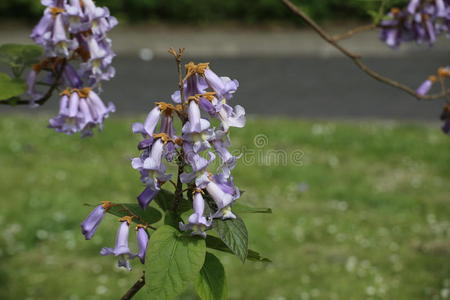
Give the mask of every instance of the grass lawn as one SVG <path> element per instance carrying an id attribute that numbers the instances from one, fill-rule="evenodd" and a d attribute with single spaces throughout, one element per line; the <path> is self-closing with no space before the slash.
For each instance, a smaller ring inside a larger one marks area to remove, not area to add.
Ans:
<path id="1" fill-rule="evenodd" d="M 245 129 L 232 131 L 233 145 L 241 145 L 246 152 L 245 159 L 235 170 L 235 181 L 240 188 L 246 191 L 240 201 L 256 206 L 273 207 L 273 215 L 246 215 L 251 247 L 274 260 L 269 264 L 248 262 L 243 266 L 235 256 L 221 255 L 226 267 L 230 299 L 407 299 L 445 299 L 450 297 L 450 229 L 449 183 L 450 179 L 450 139 L 435 128 L 414 124 L 347 122 L 319 122 L 278 119 L 253 119 Z M 101 257 L 98 253 L 101 247 L 113 245 L 117 223 L 116 218 L 108 215 L 92 241 L 85 241 L 79 230 L 79 224 L 90 211 L 82 204 L 102 201 L 133 202 L 142 187 L 137 172 L 131 168 L 129 159 L 137 154 L 136 144 L 139 138 L 131 134 L 130 126 L 134 119 L 115 117 L 107 121 L 105 131 L 89 139 L 64 136 L 45 128 L 47 119 L 40 117 L 3 115 L 0 120 L 0 299 L 46 299 L 57 300 L 118 299 L 140 275 L 142 267 L 135 260 L 133 272 L 118 270 L 113 257 Z M 196 299 L 188 291 L 182 299 Z M 255 145 L 255 137 L 263 138 L 262 143 Z M 143 293 L 134 299 L 146 299 Z"/>

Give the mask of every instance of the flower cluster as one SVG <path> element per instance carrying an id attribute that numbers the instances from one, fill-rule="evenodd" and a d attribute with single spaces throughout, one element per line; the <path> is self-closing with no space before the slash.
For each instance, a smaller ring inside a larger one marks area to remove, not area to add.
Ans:
<path id="1" fill-rule="evenodd" d="M 231 205 L 240 195 L 239 190 L 234 184 L 231 172 L 234 167 L 238 157 L 232 155 L 228 149 L 230 145 L 229 134 L 230 127 L 243 127 L 245 123 L 245 109 L 237 104 L 234 108 L 228 104 L 239 86 L 238 82 L 227 77 L 220 77 L 211 70 L 208 63 L 193 64 L 192 62 L 186 65 L 186 75 L 183 81 L 183 89 L 172 94 L 174 104 L 158 102 L 148 115 L 144 123 L 133 123 L 133 132 L 141 134 L 144 139 L 137 145 L 142 154 L 132 160 L 132 167 L 140 172 L 142 181 L 145 185 L 145 189 L 137 198 L 141 207 L 145 209 L 160 190 L 162 185 L 171 179 L 172 175 L 166 173 L 167 169 L 165 162 L 174 162 L 183 167 L 178 179 L 180 183 L 188 185 L 188 190 L 192 197 L 194 213 L 189 217 L 187 224 L 180 224 L 180 229 L 204 236 L 206 231 L 212 224 L 213 218 L 236 218 L 231 211 Z M 220 159 L 220 164 L 213 172 L 209 170 L 217 155 Z M 178 117 L 182 125 L 181 131 L 176 130 L 174 124 L 174 117 Z M 218 124 L 215 128 L 213 122 Z"/>
<path id="2" fill-rule="evenodd" d="M 408 6 L 402 10 L 398 8 L 392 8 L 384 20 L 381 21 L 379 25 L 382 28 L 380 37 L 388 46 L 396 48 L 403 42 L 414 41 L 418 43 L 427 43 L 431 46 L 436 40 L 438 35 L 443 34 L 450 35 L 450 0 L 410 0 Z"/>
<path id="3" fill-rule="evenodd" d="M 97 126 L 101 127 L 102 122 L 115 109 L 112 103 L 105 106 L 102 101 L 93 90 L 101 91 L 101 82 L 114 77 L 115 71 L 111 64 L 115 55 L 111 47 L 112 43 L 106 34 L 119 22 L 111 16 L 107 8 L 97 7 L 92 0 L 41 0 L 41 3 L 47 7 L 42 18 L 32 32 L 31 38 L 45 49 L 45 59 L 33 67 L 28 76 L 28 94 L 33 104 L 44 96 L 36 90 L 39 74 L 42 70 L 51 71 L 43 80 L 44 84 L 53 85 L 64 90 L 62 94 L 59 115 L 50 120 L 50 127 L 67 134 L 80 132 L 84 135 L 91 135 L 93 127 Z"/>
<path id="4" fill-rule="evenodd" d="M 136 253 L 131 252 L 128 242 L 129 238 L 129 229 L 134 216 L 126 216 L 119 219 L 120 225 L 117 233 L 115 247 L 113 248 L 102 248 L 100 254 L 104 256 L 109 255 L 113 255 L 118 257 L 118 266 L 131 270 L 130 260 L 134 258 L 138 257 L 142 264 L 145 262 L 146 251 L 148 246 L 149 236 L 146 229 L 147 225 L 139 224 L 135 227 L 138 247 L 138 252 Z M 104 200 L 102 204 L 97 206 L 81 224 L 81 229 L 83 234 L 87 240 L 91 239 L 95 233 L 106 212 L 113 206 L 116 205 Z"/>

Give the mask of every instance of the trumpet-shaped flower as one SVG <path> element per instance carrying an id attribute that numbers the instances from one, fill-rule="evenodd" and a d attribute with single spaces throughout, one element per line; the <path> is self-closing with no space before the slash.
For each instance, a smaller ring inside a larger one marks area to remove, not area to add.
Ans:
<path id="1" fill-rule="evenodd" d="M 115 247 L 113 248 L 102 248 L 100 252 L 101 256 L 112 255 L 118 257 L 118 267 L 123 267 L 131 271 L 131 263 L 128 261 L 136 256 L 136 254 L 132 253 L 128 245 L 129 231 L 129 227 L 131 223 L 132 217 L 124 217 L 119 219 L 120 225 L 117 233 Z"/>

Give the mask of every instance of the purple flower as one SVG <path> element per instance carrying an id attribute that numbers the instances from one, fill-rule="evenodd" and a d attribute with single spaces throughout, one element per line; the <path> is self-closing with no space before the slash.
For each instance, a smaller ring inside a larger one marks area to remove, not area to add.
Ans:
<path id="1" fill-rule="evenodd" d="M 161 185 L 172 177 L 170 174 L 165 174 L 166 170 L 166 167 L 162 161 L 165 154 L 165 145 L 169 139 L 167 135 L 163 133 L 159 134 L 155 134 L 153 139 L 145 141 L 149 148 L 143 148 L 144 150 L 140 157 L 134 158 L 132 160 L 132 167 L 140 171 L 141 175 L 141 181 L 146 184 L 146 187 L 142 193 L 137 197 L 140 205 L 144 210 L 160 190 Z M 142 142 L 138 146 L 144 146 Z"/>
<path id="2" fill-rule="evenodd" d="M 193 150 L 197 153 L 211 147 L 210 146 L 209 142 L 213 137 L 214 133 L 210 126 L 210 122 L 205 119 L 201 118 L 200 110 L 195 98 L 191 98 L 189 103 L 188 110 L 188 121 L 184 125 L 182 129 L 183 137 L 182 135 L 183 140 L 188 142 L 193 143 Z"/>
<path id="3" fill-rule="evenodd" d="M 46 42 L 46 39 L 49 34 L 50 28 L 52 28 L 54 23 L 54 19 L 53 17 L 50 9 L 46 9 L 43 16 L 39 22 L 34 28 L 31 33 L 30 38 L 32 39 L 38 44 L 45 46 Z"/>
<path id="4" fill-rule="evenodd" d="M 77 71 L 72 65 L 68 64 L 67 63 L 64 69 L 64 77 L 66 84 L 72 88 L 74 88 L 78 89 L 82 88 L 83 82 Z"/>
<path id="5" fill-rule="evenodd" d="M 60 101 L 60 110 L 58 116 L 51 118 L 49 127 L 55 129 L 56 131 L 68 134 L 73 134 L 77 132 L 81 132 L 83 136 L 87 136 L 92 135 L 92 128 L 97 126 L 102 130 L 103 121 L 108 117 L 110 113 L 115 111 L 115 106 L 111 103 L 106 106 L 95 92 L 88 88 L 83 89 L 77 89 L 67 90 L 62 93 L 62 97 Z"/>
<path id="6" fill-rule="evenodd" d="M 142 264 L 146 263 L 145 262 L 145 258 L 148 245 L 149 237 L 149 236 L 146 230 L 146 227 L 140 224 L 136 226 L 137 234 L 137 238 L 138 248 L 139 250 L 137 255 L 139 258 Z"/>
<path id="7" fill-rule="evenodd" d="M 185 161 L 191 166 L 192 170 L 191 172 L 183 172 L 180 176 L 180 180 L 184 183 L 189 183 L 193 181 L 197 177 L 202 174 L 211 163 L 215 160 L 215 156 L 212 152 L 208 152 L 209 158 L 208 160 L 201 156 L 192 149 L 192 145 L 186 143 L 184 144 L 185 156 Z"/>
<path id="8" fill-rule="evenodd" d="M 220 218 L 224 219 L 237 218 L 231 211 L 231 205 L 240 195 L 239 191 L 234 185 L 231 178 L 227 179 L 222 175 L 217 175 L 210 179 L 209 183 L 206 185 L 206 189 L 211 197 L 217 205 L 217 211 L 213 214 L 213 218 Z"/>
<path id="9" fill-rule="evenodd" d="M 204 71 L 204 75 L 208 84 L 213 90 L 216 94 L 218 99 L 221 100 L 224 98 L 228 100 L 232 98 L 233 95 L 237 90 L 239 86 L 239 82 L 236 80 L 232 80 L 228 77 L 220 77 L 208 68 Z"/>
<path id="10" fill-rule="evenodd" d="M 229 127 L 234 127 L 241 128 L 245 126 L 246 121 L 245 110 L 242 106 L 238 105 L 233 108 L 227 104 L 225 97 L 221 102 L 214 96 L 216 92 L 210 93 L 209 92 L 202 95 L 198 95 L 200 107 L 212 117 L 219 119 L 221 121 L 222 127 L 225 132 L 228 131 Z"/>
<path id="11" fill-rule="evenodd" d="M 117 233 L 115 247 L 113 248 L 102 248 L 100 252 L 101 256 L 112 255 L 117 256 L 119 260 L 118 261 L 118 267 L 123 267 L 131 271 L 131 265 L 129 259 L 135 258 L 136 254 L 133 254 L 129 248 L 128 243 L 129 231 L 129 227 L 132 221 L 132 217 L 124 217 L 118 220 L 121 222 Z"/>
<path id="12" fill-rule="evenodd" d="M 144 191 L 137 197 L 138 202 L 142 209 L 146 209 L 150 203 L 158 193 L 160 191 L 160 187 L 158 182 L 157 184 L 157 188 L 153 188 L 155 187 L 151 185 L 145 187 Z"/>
<path id="13" fill-rule="evenodd" d="M 185 231 L 192 231 L 191 235 L 198 235 L 204 238 L 206 238 L 205 230 L 210 227 L 212 222 L 207 220 L 204 214 L 205 204 L 204 200 L 202 196 L 203 191 L 199 189 L 194 192 L 193 203 L 194 213 L 189 216 L 188 220 L 188 224 L 179 223 L 180 230 Z"/>
<path id="14" fill-rule="evenodd" d="M 63 18 L 61 14 L 58 14 L 55 19 L 53 31 L 52 42 L 54 46 L 54 50 L 50 53 L 55 53 L 56 55 L 54 56 L 58 56 L 69 57 L 69 45 L 70 43 L 73 48 L 71 49 L 73 49 L 77 48 L 71 43 L 75 40 L 69 40 L 67 36 L 66 29 L 63 23 Z"/>
<path id="15" fill-rule="evenodd" d="M 428 93 L 432 87 L 433 83 L 437 81 L 437 77 L 435 76 L 430 76 L 429 78 L 422 83 L 416 91 L 416 93 L 420 95 L 424 95 L 428 94 Z"/>
<path id="16" fill-rule="evenodd" d="M 407 7 L 407 11 L 411 14 L 414 14 L 416 11 L 420 4 L 421 0 L 411 0 L 408 5 Z"/>
<path id="17" fill-rule="evenodd" d="M 144 136 L 152 136 L 159 121 L 161 117 L 161 110 L 158 104 L 155 108 L 150 111 L 146 119 L 144 124 L 140 123 L 134 123 L 132 127 L 133 134 L 134 133 L 140 133 Z"/>
<path id="18" fill-rule="evenodd" d="M 224 173 L 228 176 L 231 174 L 231 170 L 235 167 L 237 160 L 241 156 L 236 156 L 232 155 L 228 149 L 230 145 L 230 141 L 228 136 L 225 132 L 221 131 L 216 131 L 215 137 L 217 138 L 213 141 L 213 146 L 216 151 L 219 155 L 221 159 L 222 163 L 221 167 Z"/>
<path id="19" fill-rule="evenodd" d="M 101 203 L 103 204 L 97 206 L 81 224 L 81 227 L 82 233 L 85 237 L 86 240 L 90 240 L 92 238 L 96 231 L 98 226 L 99 225 L 108 209 L 112 206 L 111 202 L 105 201 Z"/>

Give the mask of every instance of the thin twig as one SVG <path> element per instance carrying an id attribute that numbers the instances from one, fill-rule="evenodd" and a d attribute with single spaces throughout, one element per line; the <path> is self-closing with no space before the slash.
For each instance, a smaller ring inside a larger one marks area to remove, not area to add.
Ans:
<path id="1" fill-rule="evenodd" d="M 34 102 L 35 104 L 42 105 L 48 101 L 52 95 L 53 93 L 57 88 L 64 72 L 65 67 L 67 63 L 67 59 L 63 59 L 59 71 L 55 73 L 55 80 L 46 93 L 43 97 L 35 101 Z M 23 100 L 19 98 L 11 98 L 15 101 L 11 101 L 11 99 L 0 101 L 0 104 L 9 105 L 28 105 L 32 103 L 33 103 L 33 101 L 29 100 Z"/>
<path id="2" fill-rule="evenodd" d="M 420 100 L 430 100 L 442 98 L 450 94 L 450 88 L 442 92 L 437 94 L 427 95 L 422 95 L 418 94 L 415 90 L 401 83 L 389 78 L 382 75 L 373 70 L 363 63 L 360 55 L 351 52 L 337 43 L 337 42 L 314 21 L 310 18 L 300 9 L 298 7 L 288 0 L 281 0 L 292 12 L 300 17 L 315 31 L 326 41 L 342 53 L 348 57 L 355 63 L 357 67 L 370 76 L 375 79 L 381 82 L 401 90 Z"/>
<path id="3" fill-rule="evenodd" d="M 332 37 L 334 41 L 338 41 L 346 39 L 351 37 L 357 34 L 375 29 L 376 27 L 377 29 L 377 24 L 370 24 L 366 25 L 354 28 L 346 32 L 346 33 L 335 35 Z"/>
<path id="4" fill-rule="evenodd" d="M 136 295 L 136 294 L 145 284 L 145 272 L 136 282 L 120 299 L 121 300 L 128 300 L 132 299 L 132 297 Z"/>

